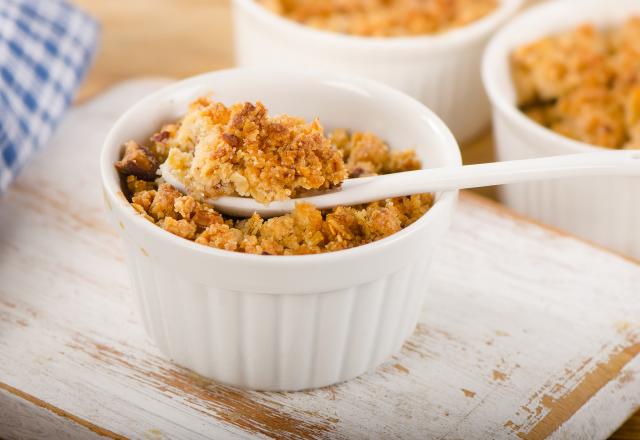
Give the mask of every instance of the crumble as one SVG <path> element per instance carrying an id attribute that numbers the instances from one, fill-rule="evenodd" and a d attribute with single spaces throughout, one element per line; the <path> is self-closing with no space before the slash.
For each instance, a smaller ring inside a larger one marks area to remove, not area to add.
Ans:
<path id="1" fill-rule="evenodd" d="M 603 147 L 618 149 L 640 149 L 640 16 L 628 19 L 620 28 L 601 30 L 588 23 L 572 30 L 544 38 L 516 49 L 511 56 L 512 75 L 520 109 L 530 118 L 560 134 L 576 140 Z"/>
<path id="2" fill-rule="evenodd" d="M 153 148 L 166 160 L 172 172 L 186 187 L 191 194 L 197 194 L 199 198 L 215 198 L 227 195 L 237 195 L 251 197 L 263 203 L 295 197 L 302 191 L 327 189 L 340 185 L 347 175 L 340 152 L 323 133 L 323 129 L 318 120 L 307 123 L 302 119 L 286 115 L 270 116 L 262 103 L 238 103 L 228 107 L 207 97 L 203 97 L 191 104 L 187 113 L 180 123 L 167 126 L 155 137 Z"/>
<path id="3" fill-rule="evenodd" d="M 353 35 L 373 37 L 390 37 L 413 36 L 440 33 L 469 24 L 482 18 L 494 11 L 498 5 L 498 0 L 425 0 L 421 1 L 409 0 L 258 0 L 261 5 L 274 12 L 287 18 L 308 26 L 323 30 Z"/>
<path id="4" fill-rule="evenodd" d="M 218 168 L 228 165 L 205 144 L 227 143 L 224 149 L 227 158 L 238 158 L 244 150 L 240 142 L 226 143 L 223 137 L 227 126 L 233 126 L 234 114 L 246 117 L 243 129 L 234 128 L 233 135 L 244 142 L 255 142 L 248 154 L 259 158 L 273 156 L 277 162 L 309 155 L 313 160 L 294 160 L 285 163 L 295 175 L 302 169 L 313 168 L 301 176 L 319 180 L 318 188 L 327 187 L 325 173 L 331 176 L 330 184 L 339 184 L 345 177 L 358 177 L 420 169 L 421 164 L 414 150 L 391 150 L 381 139 L 370 133 L 357 132 L 351 133 L 343 129 L 335 130 L 325 137 L 318 120 L 306 125 L 302 120 L 285 115 L 269 119 L 262 104 L 238 104 L 227 108 L 206 98 L 201 98 L 193 104 L 185 117 L 173 124 L 168 124 L 152 136 L 148 145 L 140 145 L 133 140 L 124 144 L 122 159 L 114 164 L 122 177 L 125 191 L 132 206 L 141 216 L 171 233 L 207 246 L 233 251 L 264 255 L 297 255 L 336 251 L 366 244 L 384 238 L 412 224 L 429 210 L 435 200 L 431 193 L 390 199 L 353 207 L 338 207 L 323 212 L 308 204 L 299 202 L 292 213 L 264 220 L 257 213 L 245 220 L 222 215 L 202 200 L 210 194 L 200 189 L 184 194 L 157 176 L 159 163 L 166 161 L 182 161 L 175 166 L 188 173 L 190 163 L 195 162 L 199 145 L 214 161 L 210 166 L 210 175 L 221 176 Z M 264 167 L 250 183 L 257 188 L 283 188 L 282 181 L 291 182 L 290 174 L 283 174 L 280 166 Z M 281 137 L 284 130 L 263 128 L 274 120 L 286 128 L 286 138 Z M 226 194 L 237 194 L 233 180 L 229 186 L 222 185 Z M 314 148 L 308 150 L 309 144 L 296 141 L 301 138 L 312 139 Z M 271 138 L 257 141 L 261 134 Z M 292 193 L 284 192 L 287 197 Z"/>

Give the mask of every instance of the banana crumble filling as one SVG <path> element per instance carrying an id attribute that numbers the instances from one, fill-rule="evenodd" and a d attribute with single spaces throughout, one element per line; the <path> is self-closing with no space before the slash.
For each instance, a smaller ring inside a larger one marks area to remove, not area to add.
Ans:
<path id="1" fill-rule="evenodd" d="M 317 29 L 352 35 L 372 37 L 406 37 L 441 33 L 470 24 L 488 15 L 498 7 L 498 0 L 319 0 L 257 0 L 260 4 L 275 13 L 297 22 Z"/>
<path id="2" fill-rule="evenodd" d="M 165 125 L 144 145 L 131 141 L 124 143 L 122 158 L 114 165 L 122 177 L 125 191 L 132 206 L 139 214 L 156 225 L 180 237 L 219 249 L 263 255 L 302 255 L 342 250 L 370 243 L 388 236 L 412 224 L 429 210 L 435 200 L 431 194 L 395 198 L 353 207 L 338 207 L 323 212 L 309 204 L 299 203 L 291 214 L 265 219 L 256 214 L 246 220 L 220 214 L 203 200 L 228 195 L 252 197 L 263 203 L 292 198 L 306 190 L 326 189 L 339 186 L 344 179 L 420 169 L 421 164 L 414 150 L 391 150 L 386 143 L 372 133 L 334 130 L 327 137 L 318 119 L 308 123 L 301 119 L 287 115 L 270 116 L 262 103 L 238 103 L 229 107 L 204 96 L 193 103 L 185 116 L 175 123 Z M 164 163 L 185 183 L 186 195 L 167 183 L 158 174 L 159 165 Z"/>
<path id="3" fill-rule="evenodd" d="M 640 17 L 633 17 L 617 28 L 599 29 L 589 23 L 574 29 L 547 37 L 523 46 L 514 51 L 511 57 L 512 74 L 517 94 L 518 105 L 527 116 L 546 127 L 569 138 L 598 146 L 616 149 L 640 149 Z"/>

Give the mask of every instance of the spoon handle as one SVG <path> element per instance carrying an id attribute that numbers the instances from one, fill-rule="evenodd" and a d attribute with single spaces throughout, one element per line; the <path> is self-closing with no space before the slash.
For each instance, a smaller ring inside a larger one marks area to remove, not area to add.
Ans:
<path id="1" fill-rule="evenodd" d="M 313 197 L 311 201 L 318 209 L 339 205 L 351 205 L 400 196 L 431 192 L 435 192 L 497 185 L 583 176 L 616 175 L 640 175 L 640 150 L 630 151 L 602 151 L 560 156 L 472 165 L 421 170 L 378 176 L 371 178 L 346 180 L 350 183 L 341 191 Z"/>

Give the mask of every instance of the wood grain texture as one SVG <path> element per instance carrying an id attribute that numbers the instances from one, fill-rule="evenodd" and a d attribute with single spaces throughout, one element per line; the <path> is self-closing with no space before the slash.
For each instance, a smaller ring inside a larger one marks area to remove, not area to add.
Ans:
<path id="1" fill-rule="evenodd" d="M 378 369 L 346 384 L 303 393 L 265 393 L 238 391 L 209 381 L 164 359 L 145 334 L 134 308 L 118 236 L 104 216 L 96 157 L 106 130 L 130 102 L 158 87 L 162 82 L 135 82 L 119 86 L 110 93 L 71 112 L 52 145 L 29 166 L 0 203 L 0 404 L 8 400 L 26 417 L 45 413 L 36 429 L 0 416 L 0 432 L 8 437 L 37 436 L 45 425 L 57 430 L 62 422 L 108 437 L 157 438 L 245 438 L 249 436 L 279 438 L 524 438 L 606 438 L 640 405 L 640 304 L 635 300 L 640 287 L 640 265 L 525 220 L 478 196 L 464 195 L 450 235 L 437 256 L 418 327 L 401 352 Z"/>
<path id="2" fill-rule="evenodd" d="M 53 438 L 58 439 L 89 439 L 110 438 L 120 440 L 124 437 L 98 427 L 65 411 L 51 405 L 41 400 L 0 382 L 0 423 L 1 433 L 8 438 L 31 439 Z"/>

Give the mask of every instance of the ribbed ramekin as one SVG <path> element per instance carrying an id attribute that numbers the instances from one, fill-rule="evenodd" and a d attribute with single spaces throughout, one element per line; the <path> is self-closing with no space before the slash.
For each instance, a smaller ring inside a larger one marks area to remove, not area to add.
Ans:
<path id="1" fill-rule="evenodd" d="M 633 14 L 640 14 L 640 2 L 636 0 L 617 0 L 614 5 L 598 0 L 584 0 L 579 2 L 565 1 L 550 2 L 531 9 L 515 19 L 496 34 L 486 50 L 483 62 L 483 81 L 493 106 L 494 133 L 498 160 L 510 160 L 593 151 L 600 148 L 564 137 L 530 120 L 516 107 L 516 96 L 509 65 L 509 57 L 513 50 L 522 45 L 548 35 L 571 29 L 585 22 L 590 22 L 603 27 L 620 25 Z M 640 178 L 630 177 L 613 177 L 609 178 L 584 178 L 503 186 L 501 194 L 504 202 L 519 212 L 630 256 L 640 258 L 640 234 L 637 229 L 640 221 Z"/>
<path id="2" fill-rule="evenodd" d="M 304 68 L 314 71 L 336 72 L 359 75 L 386 83 L 420 100 L 443 119 L 460 142 L 478 135 L 490 122 L 490 108 L 481 83 L 480 69 L 482 52 L 487 42 L 496 29 L 517 11 L 524 0 L 501 0 L 499 8 L 486 17 L 465 27 L 439 35 L 401 38 L 374 38 L 345 35 L 317 30 L 278 16 L 251 0 L 233 0 L 233 13 L 236 63 L 242 67 L 281 66 Z"/>
<path id="3" fill-rule="evenodd" d="M 297 390 L 324 386 L 352 378 L 374 368 L 398 350 L 413 331 L 427 286 L 428 268 L 435 247 L 446 232 L 457 198 L 457 192 L 439 193 L 434 207 L 413 225 L 381 241 L 345 251 L 309 256 L 256 256 L 215 249 L 184 240 L 165 231 L 137 215 L 123 195 L 114 165 L 126 140 L 143 141 L 163 123 L 180 117 L 191 100 L 208 92 L 224 103 L 261 100 L 273 114 L 288 113 L 309 119 L 319 116 L 325 126 L 374 131 L 395 147 L 415 147 L 426 167 L 462 165 L 457 143 L 445 125 L 419 102 L 380 83 L 348 77 L 305 74 L 285 71 L 239 69 L 212 73 L 177 83 L 141 101 L 120 118 L 107 137 L 100 160 L 106 203 L 125 245 L 126 259 L 145 328 L 163 353 L 174 361 L 203 375 L 234 386 L 265 390 Z"/>

